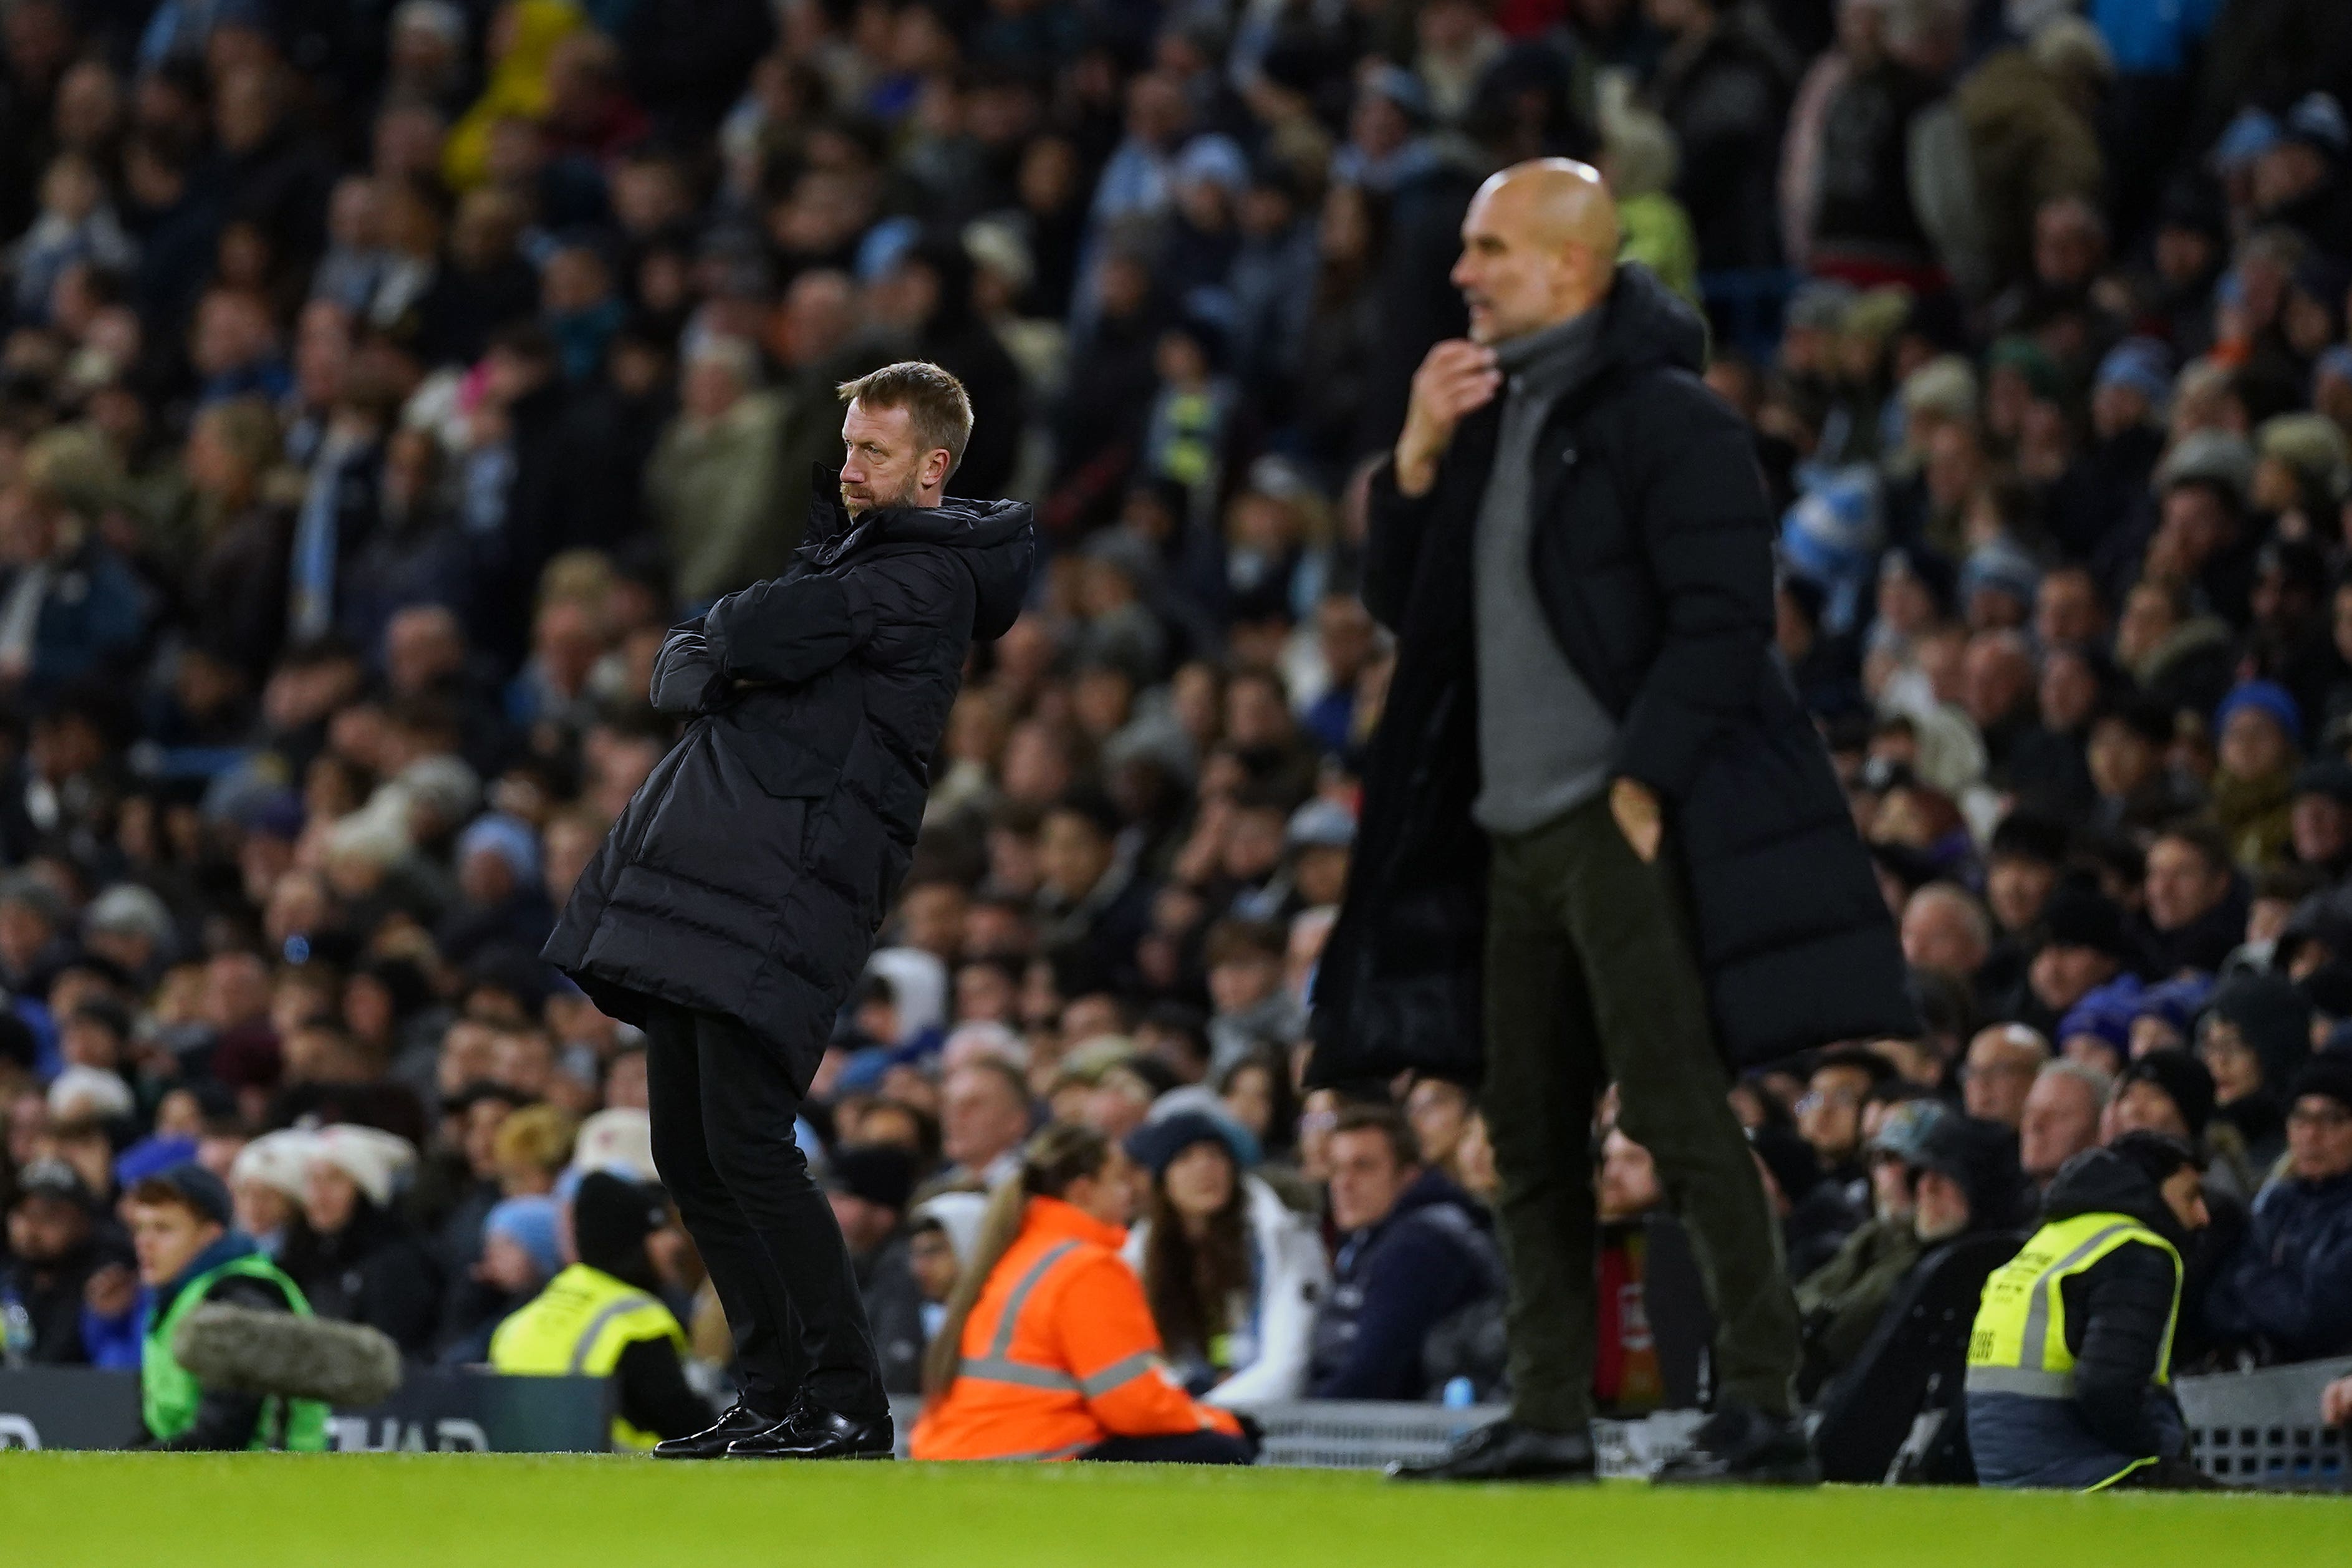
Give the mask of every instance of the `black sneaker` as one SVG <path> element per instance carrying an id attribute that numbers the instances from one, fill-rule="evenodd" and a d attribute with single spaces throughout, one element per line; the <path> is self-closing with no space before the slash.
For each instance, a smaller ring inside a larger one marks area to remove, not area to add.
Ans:
<path id="1" fill-rule="evenodd" d="M 1690 1451 L 1667 1460 L 1652 1479 L 1661 1485 L 1754 1485 L 1813 1486 L 1821 1483 L 1821 1468 L 1800 1422 L 1793 1417 L 1769 1416 L 1746 1406 L 1727 1401 L 1697 1429 Z"/>
<path id="2" fill-rule="evenodd" d="M 1426 1462 L 1392 1464 L 1386 1472 L 1392 1479 L 1444 1481 L 1590 1480 L 1595 1478 L 1595 1452 L 1588 1430 L 1556 1433 L 1539 1430 L 1507 1418 L 1465 1434 L 1441 1458 Z"/>
<path id="3" fill-rule="evenodd" d="M 713 1426 L 691 1435 L 657 1442 L 652 1451 L 655 1458 L 665 1459 L 706 1459 L 724 1457 L 732 1441 L 771 1429 L 780 1423 L 780 1417 L 752 1409 L 739 1398 Z"/>

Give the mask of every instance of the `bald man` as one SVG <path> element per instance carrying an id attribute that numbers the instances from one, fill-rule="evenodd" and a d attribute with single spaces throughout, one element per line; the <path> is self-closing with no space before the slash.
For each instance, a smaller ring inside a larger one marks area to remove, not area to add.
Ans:
<path id="1" fill-rule="evenodd" d="M 1770 514 L 1746 427 L 1703 383 L 1706 330 L 1696 314 L 1641 267 L 1617 265 L 1618 226 L 1612 197 L 1591 168 L 1553 159 L 1515 165 L 1486 182 L 1467 211 L 1454 280 L 1467 300 L 1472 338 L 1437 345 L 1422 365 L 1391 461 L 1371 480 L 1365 602 L 1398 636 L 1398 664 L 1371 756 L 1351 886 L 1318 974 L 1315 1081 L 1380 1079 L 1402 1067 L 1484 1082 L 1486 1113 L 1502 1181 L 1498 1215 L 1508 1263 L 1511 1416 L 1411 1476 L 1428 1479 L 1575 1479 L 1591 1475 L 1595 1225 L 1591 1152 L 1599 1089 L 1618 1084 L 1622 1132 L 1648 1150 L 1702 1260 L 1716 1312 L 1717 1410 L 1664 1479 L 1810 1482 L 1818 1472 L 1791 1408 L 1799 1333 L 1772 1215 L 1727 1095 L 1727 1064 L 1772 1060 L 1838 1040 L 1916 1034 L 1895 932 L 1822 748 L 1775 657 Z"/>

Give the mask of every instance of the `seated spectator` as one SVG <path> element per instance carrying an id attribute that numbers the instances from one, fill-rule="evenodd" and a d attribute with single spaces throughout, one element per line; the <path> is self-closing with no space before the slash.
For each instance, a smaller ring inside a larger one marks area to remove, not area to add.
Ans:
<path id="1" fill-rule="evenodd" d="M 538 1295 L 500 1324 L 489 1342 L 489 1364 L 501 1374 L 609 1376 L 614 1384 L 612 1443 L 624 1449 L 651 1449 L 659 1439 L 686 1437 L 709 1427 L 712 1411 L 684 1380 L 685 1332 L 662 1300 L 646 1239 L 668 1223 L 668 1204 L 660 1192 L 600 1171 L 582 1178 L 570 1205 L 570 1262 Z"/>
<path id="2" fill-rule="evenodd" d="M 227 1176 L 235 1210 L 235 1228 L 268 1256 L 280 1258 L 300 1220 L 314 1143 L 314 1134 L 303 1130 L 283 1129 L 250 1141 L 237 1153 Z"/>
<path id="3" fill-rule="evenodd" d="M 2080 1156 L 2062 1171 L 2044 1199 L 2044 1225 L 1987 1284 L 1969 1346 L 1966 1425 L 1979 1478 L 1984 1486 L 2096 1490 L 2111 1485 L 2192 1489 L 2214 1485 L 2186 1458 L 2186 1428 L 2168 1384 L 2184 1247 L 2207 1220 L 2195 1156 L 2185 1145 L 2143 1132 Z"/>
<path id="4" fill-rule="evenodd" d="M 1797 1106 L 1798 1131 L 1813 1151 L 1824 1175 L 1856 1199 L 1867 1186 L 1867 1173 L 1863 1165 L 1863 1110 L 1870 1092 L 1895 1075 L 1886 1060 L 1867 1050 L 1849 1047 L 1824 1052 L 1817 1060 Z"/>
<path id="5" fill-rule="evenodd" d="M 1496 1306 L 1503 1284 L 1499 1256 L 1484 1210 L 1449 1179 L 1420 1166 L 1410 1131 L 1395 1112 L 1381 1106 L 1353 1106 L 1339 1112 L 1329 1133 L 1328 1155 L 1331 1222 L 1340 1236 L 1331 1290 L 1317 1314 L 1307 1390 L 1310 1398 L 1411 1400 L 1434 1397 L 1423 1355 L 1432 1333 L 1454 1314 Z"/>
<path id="6" fill-rule="evenodd" d="M 2294 1080 L 2286 1123 L 2286 1168 L 2258 1193 L 2234 1263 L 2224 1270 L 2207 1305 L 2215 1334 L 2254 1350 L 2268 1363 L 2308 1360 L 2352 1352 L 2352 1057 L 2331 1051 L 2314 1058 Z"/>
<path id="7" fill-rule="evenodd" d="M 2038 1031 L 2021 1023 L 1994 1025 L 1979 1032 L 1971 1041 L 1959 1073 L 1967 1113 L 2016 1128 L 2021 1124 L 2027 1098 L 2051 1054 L 2047 1041 Z"/>
<path id="8" fill-rule="evenodd" d="M 908 1226 L 909 1266 L 920 1297 L 921 1325 L 926 1349 L 936 1336 L 966 1260 L 971 1257 L 988 1200 L 984 1194 L 950 1191 L 925 1200 L 912 1208 Z"/>
<path id="9" fill-rule="evenodd" d="M 466 1270 L 467 1281 L 476 1288 L 466 1296 L 458 1315 L 445 1315 L 442 1330 L 443 1348 L 437 1360 L 444 1365 L 467 1365 L 488 1362 L 492 1334 L 499 1324 L 535 1298 L 564 1266 L 560 1249 L 560 1205 L 551 1196 L 509 1197 L 493 1207 L 481 1222 L 479 1255 Z"/>
<path id="10" fill-rule="evenodd" d="M 1019 1150 L 1033 1124 L 1028 1085 L 1020 1070 L 999 1059 L 983 1056 L 950 1072 L 940 1089 L 941 1152 L 950 1165 L 925 1186 L 929 1192 L 958 1188 L 992 1188 L 1019 1166 Z"/>
<path id="11" fill-rule="evenodd" d="M 927 1338 L 921 1318 L 922 1299 L 910 1263 L 910 1245 L 902 1228 L 916 1176 L 914 1159 L 907 1150 L 886 1144 L 845 1144 L 834 1151 L 824 1184 L 856 1273 L 871 1337 L 879 1357 L 885 1391 L 894 1396 L 920 1393 L 922 1355 Z"/>
<path id="12" fill-rule="evenodd" d="M 2292 844 L 2292 801 L 2304 737 L 2303 720 L 2293 696 L 2282 686 L 2271 681 L 2246 681 L 2234 687 L 2213 715 L 2220 765 L 2210 782 L 2211 807 L 2231 856 L 2238 864 L 2259 871 L 2279 862 Z M 2191 967 L 2210 968 L 2212 964 L 2190 964 Z"/>
<path id="13" fill-rule="evenodd" d="M 1142 1284 L 1122 1260 L 1133 1173 L 1123 1152 L 1087 1128 L 1055 1123 L 1028 1142 L 1016 1176 L 1000 1184 L 926 1360 L 926 1408 L 911 1437 L 916 1458 L 1015 1458 L 1248 1463 L 1255 1448 L 1232 1414 L 1193 1401 L 1167 1369 Z"/>
<path id="14" fill-rule="evenodd" d="M 90 1359 L 81 1339 L 81 1320 L 85 1288 L 100 1266 L 129 1260 L 118 1231 L 104 1222 L 96 1197 L 69 1165 L 53 1159 L 28 1164 L 16 1176 L 14 1195 L 6 1211 L 5 1261 L 0 1261 L 0 1314 L 10 1364 L 53 1365 L 83 1364 Z"/>
<path id="15" fill-rule="evenodd" d="M 1766 1191 L 1782 1227 L 1783 1250 L 1790 1280 L 1802 1280 L 1833 1257 L 1858 1224 L 1857 1215 L 1845 1192 L 1823 1172 L 1811 1145 L 1786 1127 L 1761 1126 L 1748 1133 L 1752 1149 L 1766 1178 Z"/>
<path id="16" fill-rule="evenodd" d="M 2063 1166 L 2076 1155 L 2098 1144 L 2101 1119 L 2115 1081 L 2102 1070 L 2072 1060 L 2048 1062 L 2039 1071 L 2028 1093 L 2017 1128 L 2022 1169 L 2038 1188 L 2046 1189 Z"/>
<path id="17" fill-rule="evenodd" d="M 2147 852 L 2146 913 L 2137 918 L 2137 935 L 2147 949 L 2148 969 L 2158 978 L 2169 978 L 2186 970 L 2216 971 L 2244 938 L 2248 893 L 2233 864 L 2231 847 L 2217 830 L 2199 822 L 2177 823 L 2160 833 Z"/>
<path id="18" fill-rule="evenodd" d="M 1937 1120 L 1955 1114 L 1937 1102 L 1919 1100 L 1893 1107 L 1868 1145 L 1873 1212 L 1827 1262 L 1795 1279 L 1803 1357 L 1796 1390 L 1809 1403 L 1830 1378 L 1853 1362 L 1869 1338 L 1894 1291 L 1917 1260 L 1923 1249 L 1914 1220 L 1917 1171 L 1927 1131 Z"/>
<path id="19" fill-rule="evenodd" d="M 1204 940 L 1202 956 L 1214 1010 L 1208 1025 L 1214 1068 L 1222 1070 L 1262 1046 L 1286 1048 L 1302 1029 L 1297 1000 L 1283 987 L 1286 941 L 1280 927 L 1256 921 L 1228 919 L 1213 925 Z"/>
<path id="20" fill-rule="evenodd" d="M 2193 1149 L 2201 1149 L 2214 1108 L 2216 1092 L 2211 1075 L 2196 1058 L 2178 1049 L 2158 1049 L 2144 1053 L 2127 1064 L 2117 1077 L 2102 1116 L 2100 1142 L 2110 1143 L 2128 1132 L 2152 1132 L 2179 1140 Z M 2226 1168 L 2217 1162 L 2207 1168 L 2207 1188 L 2210 1196 Z"/>
<path id="21" fill-rule="evenodd" d="M 1454 1159 L 1468 1119 L 1475 1108 L 1471 1092 L 1461 1085 L 1443 1079 L 1424 1076 L 1417 1078 L 1403 1101 L 1403 1113 L 1414 1136 L 1420 1164 L 1459 1182 Z"/>
<path id="22" fill-rule="evenodd" d="M 1304 1385 L 1316 1303 L 1328 1286 L 1328 1266 L 1313 1224 L 1287 1208 L 1272 1187 L 1247 1171 L 1231 1128 L 1206 1111 L 1182 1111 L 1148 1122 L 1126 1139 L 1128 1155 L 1150 1177 L 1144 1218 L 1130 1233 L 1126 1255 L 1139 1273 L 1171 1364 L 1189 1390 L 1211 1405 L 1232 1406 L 1297 1398 Z"/>
<path id="23" fill-rule="evenodd" d="M 2119 1070 L 2130 1055 L 2131 1030 L 2139 1008 L 2142 988 L 2137 977 L 2126 974 L 2090 991 L 2063 1017 L 2053 1039 L 2061 1058 L 2111 1074 Z"/>
<path id="24" fill-rule="evenodd" d="M 1921 1134 L 1912 1163 L 1916 1175 L 1913 1189 L 1913 1228 L 1923 1249 L 1931 1250 L 1969 1235 L 2009 1229 L 2030 1210 L 2016 1137 L 2003 1124 L 1947 1113 L 1929 1120 Z"/>
<path id="25" fill-rule="evenodd" d="M 2028 959 L 2024 982 L 1993 1009 L 1995 1016 L 2010 1018 L 2045 1038 L 2059 1026 L 2066 1011 L 2096 988 L 2108 983 L 2138 960 L 2138 948 L 2116 904 L 2092 889 L 2067 883 L 2053 894 L 2043 910 L 2041 942 Z"/>
<path id="26" fill-rule="evenodd" d="M 395 1181 L 415 1160 L 412 1145 L 375 1129 L 341 1124 L 320 1130 L 311 1151 L 303 1205 L 305 1226 L 287 1249 L 282 1263 L 319 1316 L 370 1325 L 389 1335 L 406 1355 L 421 1355 L 429 1350 L 439 1320 L 440 1278 L 427 1252 L 393 1207 Z"/>
<path id="27" fill-rule="evenodd" d="M 150 1293 L 140 1368 L 146 1440 L 154 1447 L 175 1450 L 326 1449 L 326 1405 L 203 1386 L 176 1359 L 177 1330 L 199 1307 L 215 1303 L 259 1312 L 311 1314 L 304 1294 L 292 1280 L 231 1229 L 232 1207 L 227 1190 L 217 1176 L 191 1163 L 148 1177 L 134 1187 L 127 1200 L 140 1281 Z"/>
<path id="28" fill-rule="evenodd" d="M 2197 1055 L 2214 1078 L 2217 1105 L 2211 1135 L 2217 1155 L 2254 1173 L 2265 1173 L 2285 1149 L 2284 1088 L 2292 1082 L 2308 1053 L 2311 1009 L 2299 989 L 2277 976 L 2238 974 L 2219 986 L 2198 1026 Z"/>

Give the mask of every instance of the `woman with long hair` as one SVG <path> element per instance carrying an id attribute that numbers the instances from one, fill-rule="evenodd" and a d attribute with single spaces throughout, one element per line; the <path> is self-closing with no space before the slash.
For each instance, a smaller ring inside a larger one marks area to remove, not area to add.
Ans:
<path id="1" fill-rule="evenodd" d="M 1289 1210 L 1265 1181 L 1249 1174 L 1228 1130 L 1206 1112 L 1182 1112 L 1146 1124 L 1129 1136 L 1126 1152 L 1150 1175 L 1146 1221 L 1132 1232 L 1126 1255 L 1138 1270 L 1171 1364 L 1192 1392 L 1222 1407 L 1297 1397 L 1305 1381 L 1316 1301 L 1328 1278 L 1321 1244 L 1311 1222 Z"/>
<path id="2" fill-rule="evenodd" d="M 925 1410 L 910 1437 L 916 1459 L 1093 1459 L 1247 1464 L 1256 1448 L 1233 1414 L 1194 1402 L 1169 1372 L 1140 1283 L 1119 1256 L 1131 1204 L 1131 1168 L 1123 1153 L 1091 1128 L 1055 1123 L 1036 1134 L 1024 1149 L 1019 1172 L 998 1185 L 925 1363 Z"/>

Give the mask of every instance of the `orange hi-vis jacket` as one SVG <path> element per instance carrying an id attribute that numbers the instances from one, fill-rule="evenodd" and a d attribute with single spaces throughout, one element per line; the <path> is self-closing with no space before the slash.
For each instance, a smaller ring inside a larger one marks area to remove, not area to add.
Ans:
<path id="1" fill-rule="evenodd" d="M 1029 1198 L 1020 1237 L 991 1274 L 963 1328 L 961 1373 L 947 1393 L 925 1410 L 910 1436 L 910 1453 L 916 1459 L 1067 1459 L 1113 1436 L 1144 1437 L 1210 1430 L 1239 1436 L 1233 1415 L 1195 1402 L 1165 1367 L 1160 1342 L 1139 1281 L 1118 1253 L 1126 1233 L 1057 1198 Z"/>

